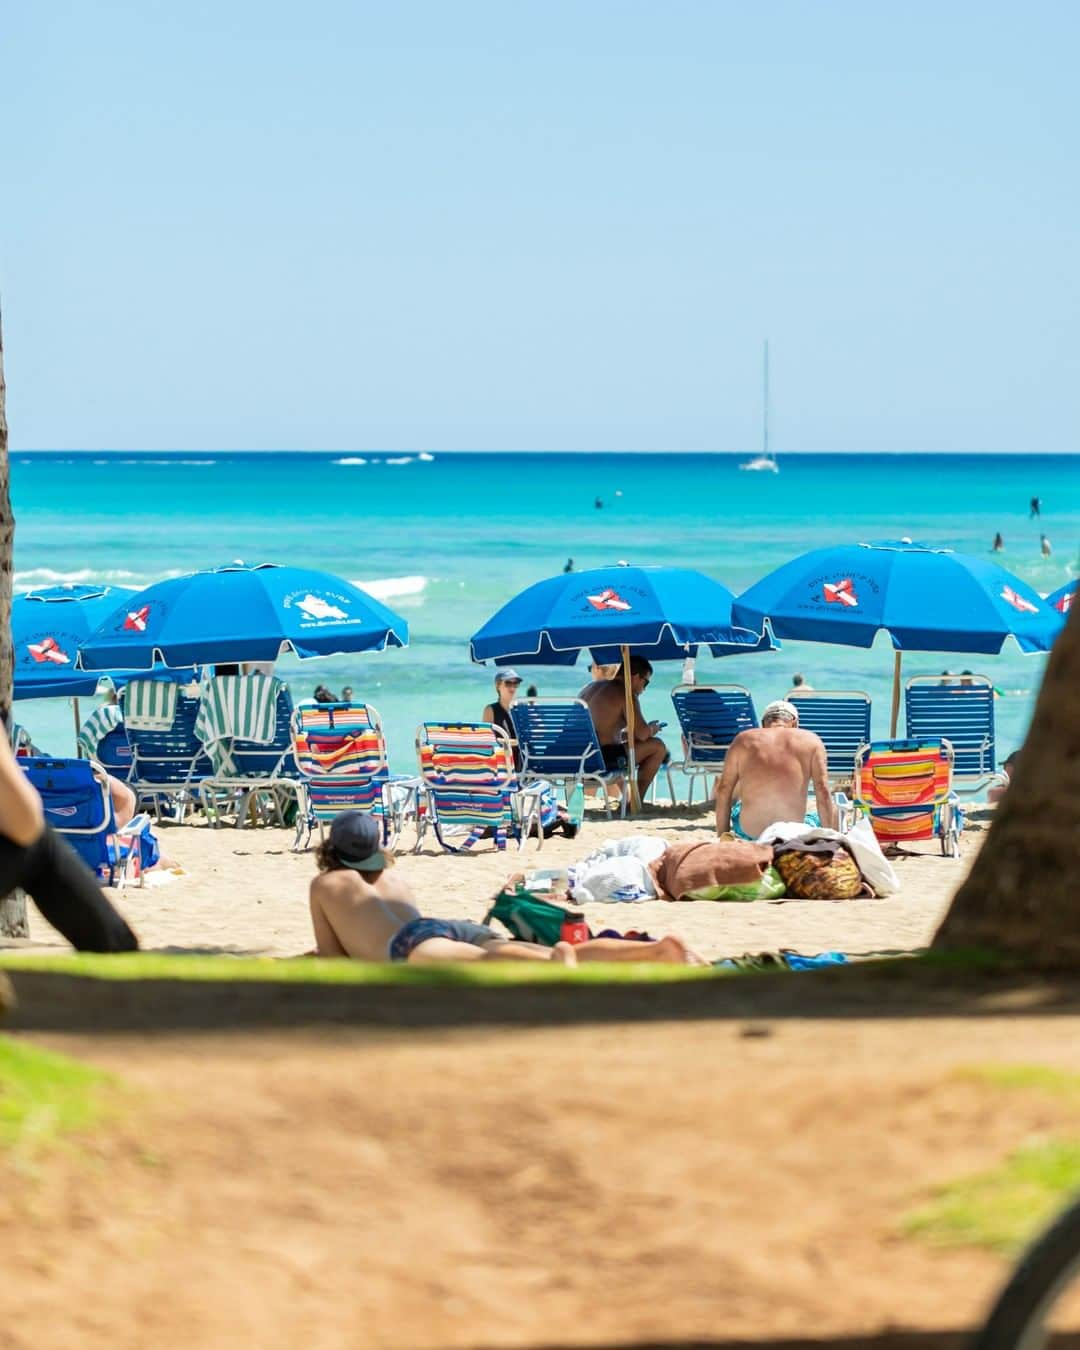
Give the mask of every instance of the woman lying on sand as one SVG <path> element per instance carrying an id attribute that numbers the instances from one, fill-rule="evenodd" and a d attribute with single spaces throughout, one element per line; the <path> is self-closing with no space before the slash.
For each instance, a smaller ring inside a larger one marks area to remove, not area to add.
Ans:
<path id="1" fill-rule="evenodd" d="M 311 882 L 309 898 L 318 956 L 351 958 L 368 961 L 470 961 L 487 959 L 549 961 L 575 966 L 579 960 L 697 963 L 680 939 L 672 935 L 650 943 L 600 937 L 577 945 L 559 942 L 553 948 L 501 937 L 493 929 L 464 919 L 444 920 L 421 917 L 407 882 L 393 871 L 394 858 L 382 850 L 379 825 L 371 815 L 349 810 L 333 820 L 327 839 L 315 851 L 320 874 Z"/>

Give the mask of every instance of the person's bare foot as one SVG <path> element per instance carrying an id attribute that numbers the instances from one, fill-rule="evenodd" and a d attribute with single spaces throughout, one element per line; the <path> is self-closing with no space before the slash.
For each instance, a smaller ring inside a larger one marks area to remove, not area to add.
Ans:
<path id="1" fill-rule="evenodd" d="M 503 890 L 512 890 L 517 886 L 523 884 L 525 880 L 525 873 L 519 871 L 509 875 L 503 885 Z"/>
<path id="2" fill-rule="evenodd" d="M 654 961 L 681 964 L 695 964 L 685 943 L 682 939 L 674 935 L 668 935 L 656 941 L 654 949 Z"/>
<path id="3" fill-rule="evenodd" d="M 572 944 L 565 942 L 558 942 L 553 946 L 551 960 L 556 963 L 575 968 L 578 964 L 577 954 Z"/>

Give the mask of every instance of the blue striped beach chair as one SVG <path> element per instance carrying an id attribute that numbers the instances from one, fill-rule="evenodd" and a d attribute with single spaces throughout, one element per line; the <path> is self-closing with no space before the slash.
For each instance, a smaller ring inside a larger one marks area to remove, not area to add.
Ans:
<path id="1" fill-rule="evenodd" d="M 744 687 L 736 685 L 694 685 L 677 685 L 671 695 L 684 740 L 684 760 L 679 767 L 689 780 L 687 804 L 691 806 L 696 779 L 720 775 L 730 745 L 738 733 L 759 724 L 750 692 Z"/>
<path id="2" fill-rule="evenodd" d="M 871 699 L 866 693 L 858 691 L 826 691 L 793 689 L 785 697 L 798 710 L 800 727 L 816 733 L 825 744 L 830 787 L 834 790 L 841 788 L 849 790 L 854 781 L 856 757 L 861 747 L 871 740 Z"/>
<path id="3" fill-rule="evenodd" d="M 296 848 L 305 846 L 316 823 L 322 838 L 323 824 L 347 809 L 368 811 L 379 820 L 384 846 L 393 850 L 408 818 L 417 819 L 420 779 L 390 773 L 381 720 L 373 705 L 357 702 L 333 704 L 306 702 L 297 705 L 292 714 L 293 752 L 304 788 L 305 808 L 298 818 Z"/>
<path id="4" fill-rule="evenodd" d="M 130 774 L 132 765 L 132 753 L 120 708 L 117 704 L 104 704 L 95 709 L 82 724 L 77 737 L 78 754 L 82 758 L 97 760 L 111 776 L 126 782 Z"/>
<path id="5" fill-rule="evenodd" d="M 508 836 L 516 836 L 520 850 L 530 833 L 535 832 L 539 848 L 543 840 L 540 817 L 541 784 L 521 784 L 515 773 L 511 742 L 501 728 L 488 723 L 453 723 L 425 722 L 418 728 L 416 740 L 420 774 L 427 810 L 420 820 L 416 849 L 421 847 L 427 823 L 431 825 L 442 848 L 456 854 L 472 848 L 482 838 L 490 834 L 498 850 L 505 850 Z M 465 833 L 460 848 L 449 841 L 450 833 Z"/>
<path id="6" fill-rule="evenodd" d="M 291 799 L 301 811 L 303 790 L 292 749 L 291 724 L 293 705 L 287 686 L 275 677 L 256 673 L 234 676 L 217 676 L 204 683 L 195 732 L 204 745 L 213 769 L 198 785 L 198 797 L 211 824 L 218 826 L 222 812 L 234 811 L 236 827 L 241 828 L 250 814 L 284 826 L 287 805 Z"/>
<path id="7" fill-rule="evenodd" d="M 174 681 L 148 678 L 128 681 L 119 696 L 125 731 L 131 750 L 131 764 L 127 782 L 135 793 L 138 804 L 148 803 L 156 814 L 171 813 L 178 823 L 182 822 L 197 785 L 211 770 L 211 764 L 195 731 L 200 699 L 186 695 Z"/>
<path id="8" fill-rule="evenodd" d="M 625 769 L 606 767 L 590 710 L 584 700 L 573 698 L 534 699 L 516 700 L 510 708 L 521 763 L 520 778 L 525 785 L 542 781 L 562 786 L 565 800 L 569 805 L 574 791 L 588 782 L 596 783 L 602 791 L 605 810 L 609 819 L 612 814 L 607 785 L 624 777 Z M 621 814 L 626 813 L 626 794 L 622 795 Z"/>
<path id="9" fill-rule="evenodd" d="M 137 815 L 121 830 L 117 830 L 105 769 L 93 760 L 37 757 L 19 760 L 20 766 L 40 796 L 46 820 L 79 855 L 103 885 L 124 887 L 131 871 L 142 884 L 139 837 L 149 829 L 149 818 L 145 814 Z"/>
<path id="10" fill-rule="evenodd" d="M 957 677 L 944 684 L 940 676 L 915 676 L 908 680 L 905 689 L 905 717 L 907 737 L 919 740 L 945 738 L 952 745 L 954 758 L 952 781 L 954 790 L 975 793 L 995 783 L 1008 782 L 996 765 L 994 690 L 990 679 L 979 675 Z"/>

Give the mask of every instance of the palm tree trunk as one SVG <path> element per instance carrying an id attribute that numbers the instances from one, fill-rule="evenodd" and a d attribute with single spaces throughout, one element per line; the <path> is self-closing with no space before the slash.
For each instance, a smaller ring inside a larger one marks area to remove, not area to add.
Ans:
<path id="1" fill-rule="evenodd" d="M 1080 835 L 1080 605 L 1076 605 L 1050 656 L 1031 727 L 1008 790 L 995 812 L 991 829 L 966 881 L 959 889 L 932 945 L 937 949 L 986 948 L 1021 957 L 1026 963 L 1047 968 L 1080 968 L 1080 875 L 1077 864 Z"/>
<path id="2" fill-rule="evenodd" d="M 11 611 L 14 522 L 10 504 L 9 479 L 8 432 L 6 417 L 6 388 L 4 376 L 2 324 L 0 324 L 0 719 L 0 734 L 6 734 L 10 720 L 13 688 L 13 653 L 11 639 Z M 25 896 L 20 890 L 6 897 L 0 897 L 0 937 L 24 937 L 29 936 Z"/>

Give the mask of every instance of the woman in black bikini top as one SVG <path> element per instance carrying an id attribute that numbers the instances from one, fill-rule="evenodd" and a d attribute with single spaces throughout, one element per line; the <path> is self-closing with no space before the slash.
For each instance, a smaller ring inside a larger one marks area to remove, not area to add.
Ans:
<path id="1" fill-rule="evenodd" d="M 514 744 L 514 760 L 516 769 L 520 769 L 520 758 L 516 745 L 516 734 L 509 710 L 517 695 L 522 679 L 514 670 L 505 668 L 497 670 L 495 676 L 496 700 L 485 707 L 482 716 L 484 721 L 494 724 L 505 732 Z"/>

